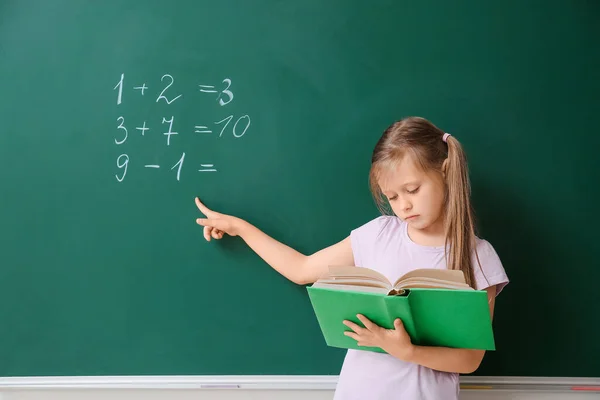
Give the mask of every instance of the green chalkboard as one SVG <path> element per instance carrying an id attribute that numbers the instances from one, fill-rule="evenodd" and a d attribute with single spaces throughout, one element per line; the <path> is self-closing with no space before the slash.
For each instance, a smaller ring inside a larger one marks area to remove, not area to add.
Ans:
<path id="1" fill-rule="evenodd" d="M 378 216 L 366 184 L 372 146 L 391 122 L 409 115 L 422 115 L 461 140 L 468 152 L 480 234 L 494 244 L 512 281 L 498 300 L 495 319 L 497 351 L 489 354 L 477 374 L 525 376 L 600 376 L 600 315 L 597 311 L 600 249 L 597 240 L 600 171 L 597 155 L 600 143 L 596 113 L 600 112 L 600 7 L 593 1 L 506 1 L 501 3 L 429 1 L 223 1 L 165 0 L 83 2 L 72 0 L 3 1 L 0 7 L 0 376 L 71 375 L 338 374 L 344 351 L 326 347 L 304 287 L 292 284 L 269 267 L 238 238 L 206 243 L 194 219 L 200 215 L 192 200 L 199 195 L 210 208 L 243 217 L 275 238 L 307 254 L 344 238 L 351 229 Z"/>

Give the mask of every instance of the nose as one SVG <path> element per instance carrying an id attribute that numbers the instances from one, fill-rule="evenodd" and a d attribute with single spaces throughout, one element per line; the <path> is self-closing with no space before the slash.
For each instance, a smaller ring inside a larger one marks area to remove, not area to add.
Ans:
<path id="1" fill-rule="evenodd" d="M 403 211 L 407 211 L 411 209 L 412 208 L 412 204 L 411 203 L 408 199 L 402 198 L 400 200 L 400 204 L 401 208 Z"/>

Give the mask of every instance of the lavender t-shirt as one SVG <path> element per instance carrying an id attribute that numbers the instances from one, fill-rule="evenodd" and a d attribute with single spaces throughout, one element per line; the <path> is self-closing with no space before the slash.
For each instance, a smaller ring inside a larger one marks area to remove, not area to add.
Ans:
<path id="1" fill-rule="evenodd" d="M 459 374 L 438 371 L 412 363 L 406 362 L 387 354 L 349 349 L 347 353 L 341 370 L 334 398 L 336 400 L 388 400 L 399 399 L 422 400 L 458 400 L 459 388 Z M 444 253 L 444 246 L 434 247 L 419 245 L 412 241 L 407 232 L 407 224 L 395 216 L 381 216 L 359 227 L 351 232 L 351 243 L 355 265 L 376 270 L 383 274 L 392 282 L 407 272 L 419 268 L 447 268 Z M 487 241 L 477 238 L 477 250 L 481 266 L 481 271 L 476 264 L 475 271 L 476 289 L 480 290 L 497 284 L 497 295 L 509 281 L 496 251 Z"/>

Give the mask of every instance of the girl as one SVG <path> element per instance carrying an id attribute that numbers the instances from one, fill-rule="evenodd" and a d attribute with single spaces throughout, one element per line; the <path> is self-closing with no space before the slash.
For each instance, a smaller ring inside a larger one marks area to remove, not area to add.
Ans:
<path id="1" fill-rule="evenodd" d="M 423 118 L 411 117 L 397 122 L 387 128 L 373 150 L 370 177 L 371 191 L 383 215 L 351 231 L 348 237 L 311 255 L 305 255 L 275 240 L 242 219 L 210 210 L 196 198 L 196 205 L 206 217 L 197 219 L 198 224 L 204 226 L 205 240 L 221 239 L 224 233 L 233 236 L 238 235 L 268 264 L 287 278 L 298 284 L 314 283 L 331 265 L 354 265 L 374 269 L 384 274 L 392 282 L 404 273 L 417 268 L 445 268 L 462 270 L 469 285 L 478 290 L 487 290 L 490 313 L 493 317 L 495 298 L 509 281 L 493 247 L 486 241 L 475 236 L 466 158 L 459 141 Z M 394 329 L 386 329 L 376 325 L 360 314 L 362 326 L 343 320 L 350 329 L 346 334 L 365 346 L 377 346 L 386 350 L 387 354 L 348 349 L 339 377 L 334 398 L 338 400 L 363 399 L 458 399 L 460 373 L 472 373 L 479 367 L 485 351 L 413 345 L 400 320 L 396 319 Z M 389 206 L 392 212 L 386 215 Z"/>

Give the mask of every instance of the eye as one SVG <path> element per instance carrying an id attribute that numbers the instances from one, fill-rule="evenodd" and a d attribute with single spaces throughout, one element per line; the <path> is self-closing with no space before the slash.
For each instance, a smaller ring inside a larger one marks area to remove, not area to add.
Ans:
<path id="1" fill-rule="evenodd" d="M 412 194 L 414 194 L 418 192 L 420 188 L 421 187 L 419 187 L 415 188 L 415 189 L 411 191 L 412 190 L 407 190 L 407 193 Z"/>
<path id="2" fill-rule="evenodd" d="M 389 197 L 388 200 L 391 201 L 396 200 L 398 196 L 396 194 L 395 196 Z"/>

